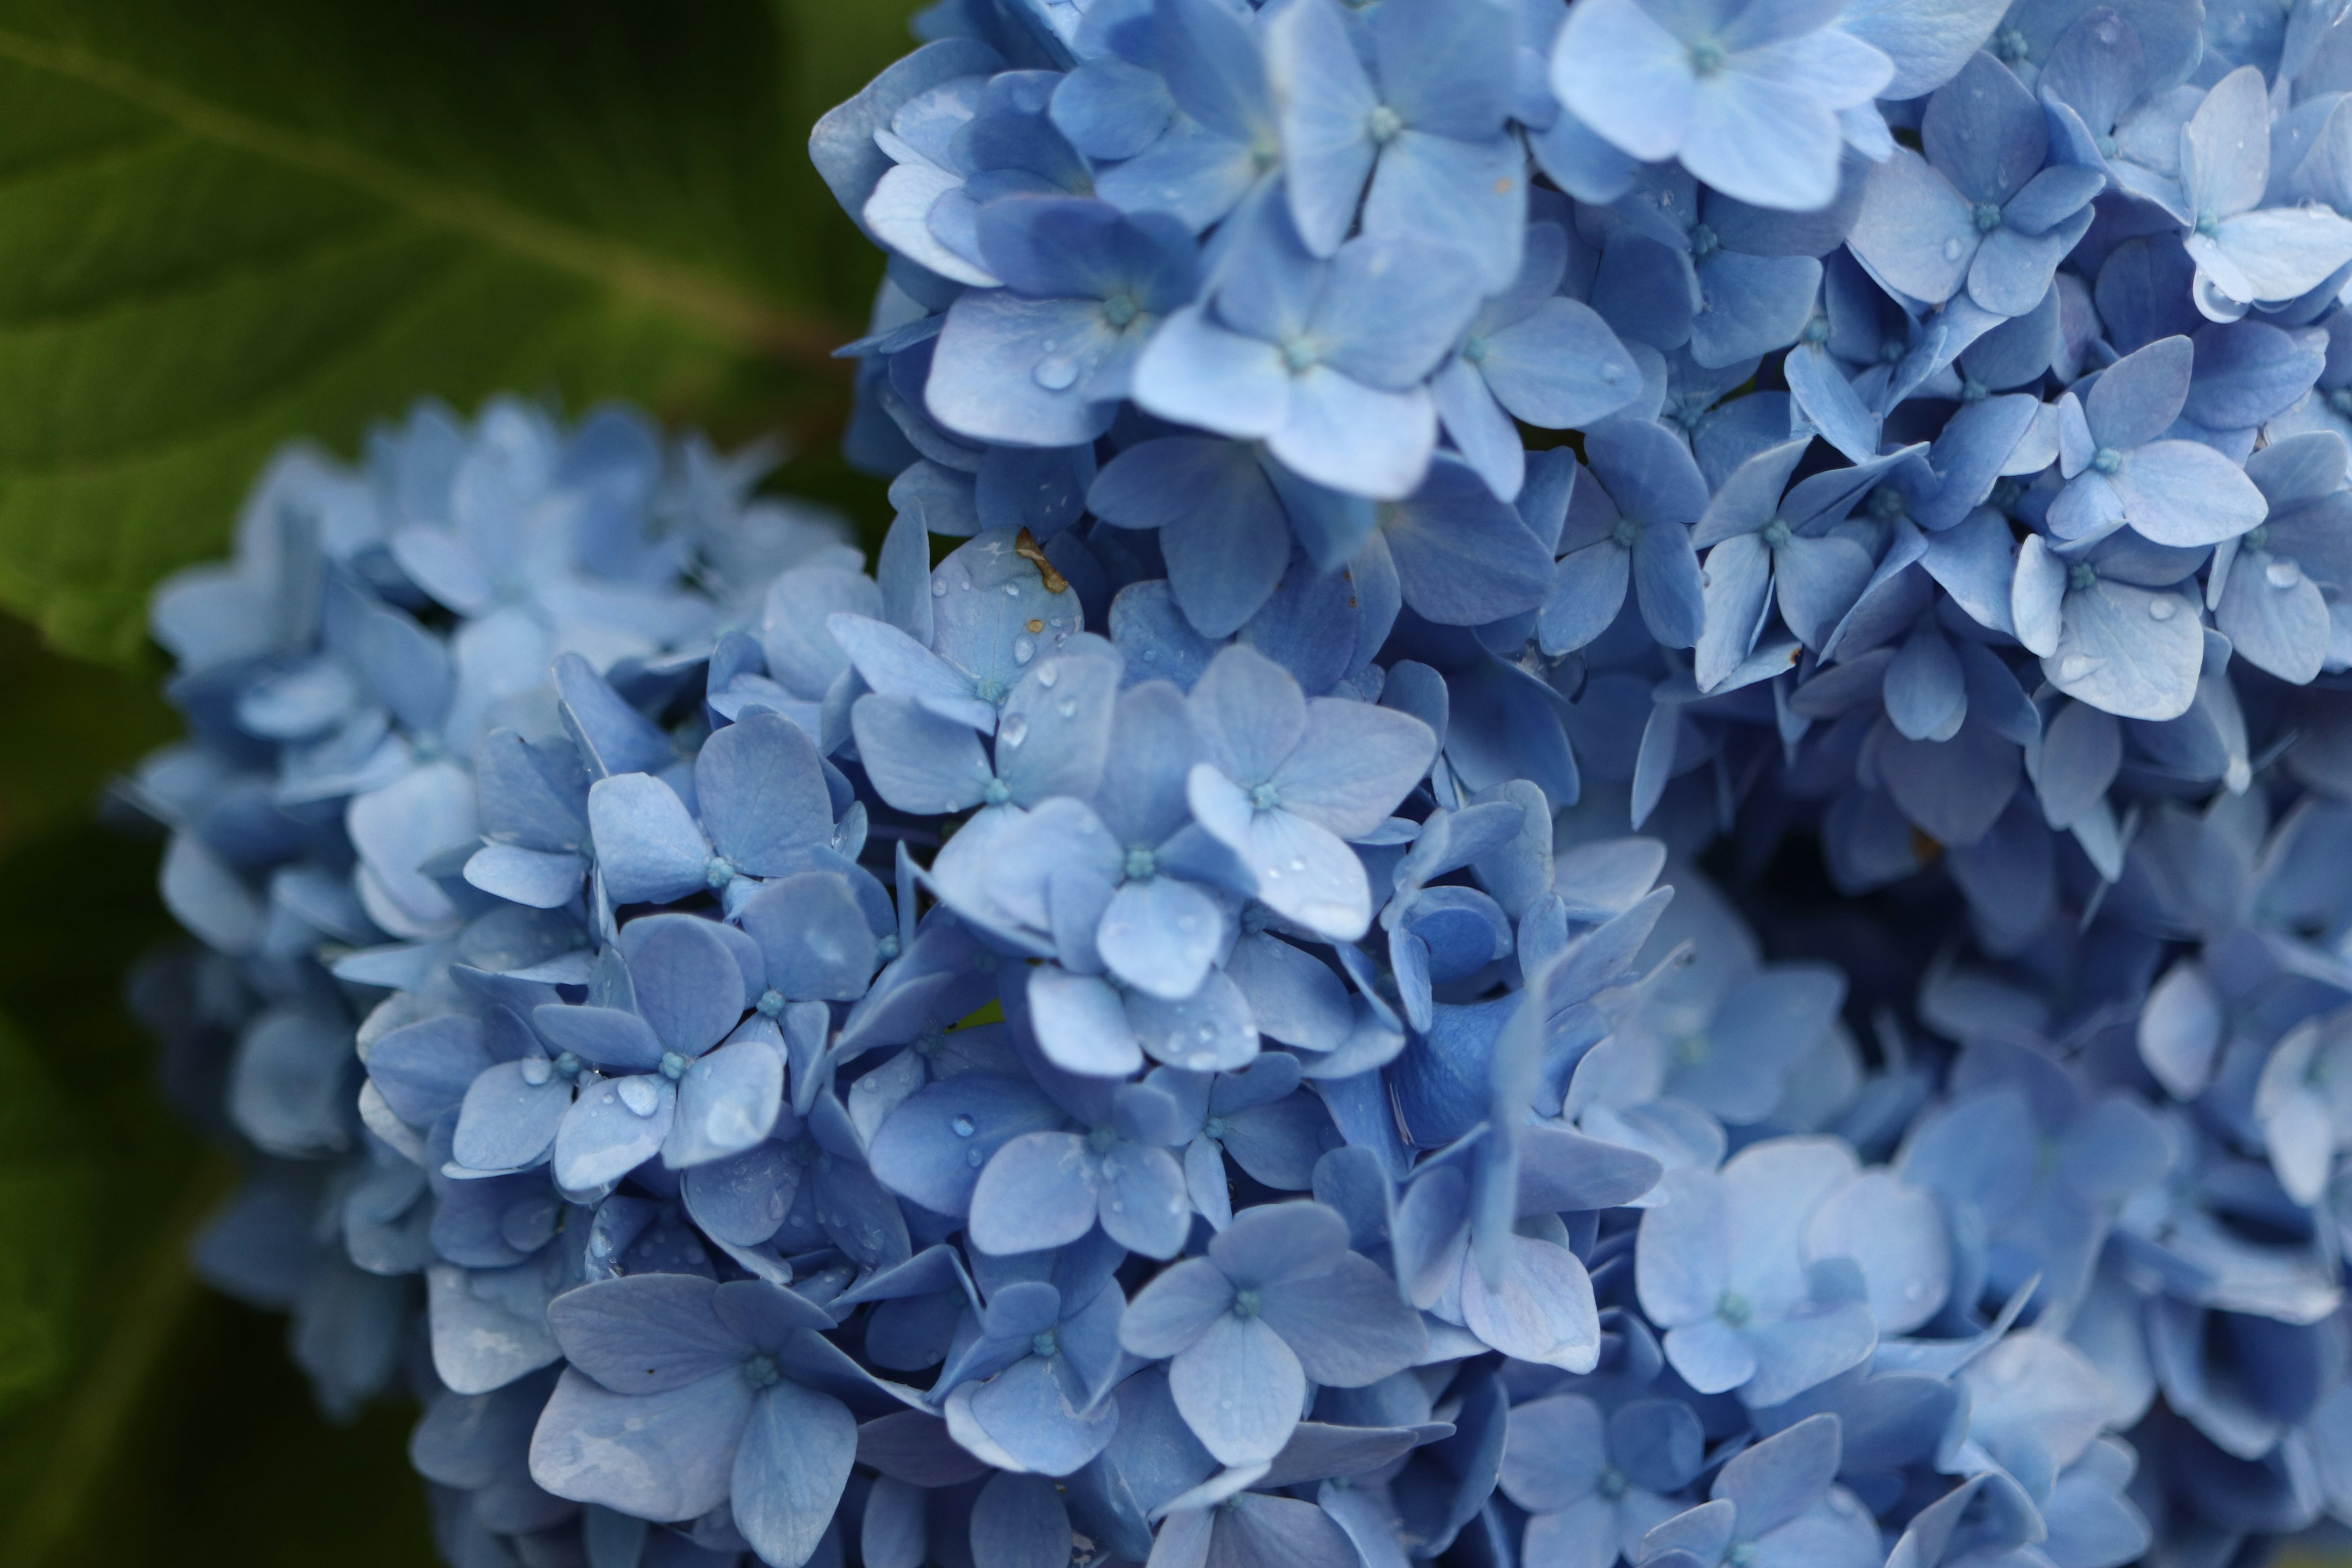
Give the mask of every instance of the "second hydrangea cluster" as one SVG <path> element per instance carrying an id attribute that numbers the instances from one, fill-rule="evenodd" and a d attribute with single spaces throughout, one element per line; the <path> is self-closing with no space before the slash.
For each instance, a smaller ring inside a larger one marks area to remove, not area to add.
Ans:
<path id="1" fill-rule="evenodd" d="M 2350 583 L 2352 34 L 2338 5 L 1671 4 L 1659 0 L 948 0 L 919 48 L 818 126 L 818 167 L 891 261 L 860 367 L 852 456 L 889 475 L 897 518 L 870 565 L 824 518 L 750 495 L 757 471 L 607 411 L 572 429 L 520 403 L 383 431 L 360 470 L 291 455 L 257 489 L 234 563 L 166 585 L 154 616 L 193 733 L 131 786 L 172 834 L 164 896 L 207 949 L 146 979 L 188 1095 L 248 1145 L 256 1179 L 205 1245 L 214 1277 L 296 1311 L 295 1352 L 338 1409 L 404 1375 L 427 1401 L 412 1451 L 458 1568 L 714 1565 L 1608 1568 L 2223 1567 L 2352 1507 L 2344 1250 L 2352 1122 L 2352 658 L 2339 594 Z"/>

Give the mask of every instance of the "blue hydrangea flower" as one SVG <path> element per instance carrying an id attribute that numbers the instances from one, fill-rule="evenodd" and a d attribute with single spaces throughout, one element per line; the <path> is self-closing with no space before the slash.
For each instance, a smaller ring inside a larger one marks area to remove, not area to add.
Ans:
<path id="1" fill-rule="evenodd" d="M 1769 206 L 1806 211 L 1827 205 L 1835 193 L 1843 134 L 1836 111 L 1868 103 L 1894 77 L 1892 61 L 1866 42 L 1824 24 L 1828 16 L 1740 4 L 1674 8 L 1625 0 L 1573 5 L 1552 58 L 1551 82 L 1563 105 L 1601 136 L 1639 160 L 1679 159 L 1699 181 L 1738 199 Z"/>
<path id="2" fill-rule="evenodd" d="M 307 450 L 273 463 L 239 521 L 236 557 L 162 588 L 153 620 L 190 731 L 120 791 L 166 831 L 160 889 L 199 943 L 142 977 L 173 1095 L 242 1153 L 252 1182 L 199 1248 L 206 1276 L 296 1318 L 294 1355 L 339 1414 L 411 1367 L 429 1409 L 415 1446 L 453 1562 L 1264 1564 L 1543 1561 L 2081 1568 L 2252 1558 L 2352 1504 L 2343 1322 L 2352 773 L 2345 590 L 2348 61 L 2335 6 L 2186 0 L 1749 3 L 944 0 L 918 23 L 925 44 L 818 124 L 812 156 L 891 264 L 862 338 L 846 447 L 897 513 L 871 559 L 800 504 L 752 497 L 765 460 L 665 439 L 635 414 L 420 408 L 350 468 Z"/>
<path id="3" fill-rule="evenodd" d="M 1348 1227 L 1335 1211 L 1312 1203 L 1266 1205 L 1250 1210 L 1213 1238 L 1204 1258 L 1187 1260 L 1159 1276 L 1135 1299 L 1120 1326 L 1120 1342 L 1134 1354 L 1168 1359 L 1171 1394 L 1194 1435 L 1223 1464 L 1244 1465 L 1272 1459 L 1289 1438 L 1305 1402 L 1307 1382 L 1343 1389 L 1374 1384 L 1410 1364 L 1422 1353 L 1425 1332 L 1383 1272 L 1348 1247 Z"/>

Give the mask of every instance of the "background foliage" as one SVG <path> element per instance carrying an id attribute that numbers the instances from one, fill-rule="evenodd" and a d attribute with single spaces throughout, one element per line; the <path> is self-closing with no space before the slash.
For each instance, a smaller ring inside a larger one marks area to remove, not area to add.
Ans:
<path id="1" fill-rule="evenodd" d="M 805 163 L 808 126 L 904 49 L 912 0 L 396 0 L 385 5 L 335 0 L 0 0 L 0 1561 L 16 1568 L 143 1563 L 426 1564 L 423 1500 L 402 1455 L 412 1411 L 383 1407 L 340 1431 L 321 1423 L 284 1353 L 282 1322 L 211 1296 L 186 1270 L 188 1240 L 229 1181 L 227 1162 L 175 1124 L 154 1090 L 154 1052 L 121 1005 L 124 967 L 171 931 L 153 893 L 154 848 L 101 826 L 91 805 L 107 778 L 173 732 L 142 625 L 147 591 L 166 572 L 222 551 L 239 496 L 268 451 L 297 434 L 352 455 L 366 424 L 430 393 L 465 407 L 502 386 L 551 396 L 571 409 L 624 395 L 730 444 L 779 432 L 793 451 L 778 487 L 836 500 L 870 523 L 881 497 L 833 458 L 848 379 L 826 352 L 857 333 L 879 264 Z"/>

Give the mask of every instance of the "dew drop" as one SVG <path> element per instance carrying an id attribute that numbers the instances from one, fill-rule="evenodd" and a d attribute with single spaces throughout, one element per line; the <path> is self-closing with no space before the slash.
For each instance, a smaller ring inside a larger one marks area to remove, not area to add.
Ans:
<path id="1" fill-rule="evenodd" d="M 2091 673 L 2100 663 L 2097 659 L 2080 654 L 2070 654 L 2061 661 L 2059 669 L 2060 679 L 2070 681 L 2080 680 Z"/>
<path id="2" fill-rule="evenodd" d="M 1071 718 L 1075 716 L 1076 706 L 1075 699 L 1066 699 L 1057 705 L 1057 712 L 1064 718 Z"/>
<path id="3" fill-rule="evenodd" d="M 931 592 L 934 597 L 944 597 L 948 590 L 946 581 L 935 578 L 931 582 Z"/>
<path id="4" fill-rule="evenodd" d="M 964 1138 L 971 1137 L 976 1130 L 976 1123 L 971 1115 L 964 1113 L 959 1113 L 951 1120 L 950 1126 L 957 1136 Z"/>
<path id="5" fill-rule="evenodd" d="M 1288 868 L 1294 873 L 1303 873 L 1308 868 L 1303 858 L 1295 858 L 1290 861 Z"/>
<path id="6" fill-rule="evenodd" d="M 1077 363 L 1073 357 L 1064 354 L 1049 354 L 1034 367 L 1033 377 L 1039 385 L 1049 391 L 1065 391 L 1076 383 L 1078 370 Z"/>
<path id="7" fill-rule="evenodd" d="M 2179 606 L 2178 600 L 2168 594 L 2150 599 L 2147 609 L 2150 618 L 2159 622 L 2168 621 L 2177 614 Z"/>
<path id="8" fill-rule="evenodd" d="M 968 1148 L 966 1159 L 969 1167 L 977 1170 L 985 1163 L 982 1151 L 977 1147 Z"/>
<path id="9" fill-rule="evenodd" d="M 1035 654 L 1036 645 L 1030 637 L 1016 637 L 1012 645 L 1012 652 L 1016 664 L 1026 665 Z"/>
<path id="10" fill-rule="evenodd" d="M 1025 742 L 1028 726 L 1025 719 L 1018 713 L 1005 715 L 1000 725 L 998 733 L 1000 745 L 1016 749 Z"/>
<path id="11" fill-rule="evenodd" d="M 1003 587 L 1005 596 L 1018 598 L 1020 594 L 1020 586 L 1016 584 L 1008 583 Z"/>
<path id="12" fill-rule="evenodd" d="M 2267 582 L 2274 588 L 2283 590 L 2294 586 L 2303 577 L 2298 564 L 2291 561 L 2274 559 L 2265 566 L 2264 573 Z"/>
<path id="13" fill-rule="evenodd" d="M 640 1117 L 650 1117 L 658 1107 L 659 1097 L 647 1077 L 631 1076 L 619 1080 L 618 1095 L 621 1101 L 630 1111 Z"/>
<path id="14" fill-rule="evenodd" d="M 1038 668 L 1034 677 L 1040 686 L 1049 689 L 1057 683 L 1059 672 L 1057 663 L 1050 661 Z"/>
<path id="15" fill-rule="evenodd" d="M 523 1058 L 520 1064 L 520 1075 L 526 1083 L 535 1087 L 542 1085 L 550 1081 L 552 1076 L 552 1067 L 548 1058 L 539 1056 L 530 1056 Z"/>
<path id="16" fill-rule="evenodd" d="M 1962 254 L 1963 247 L 1961 240 L 1956 237 L 1948 238 L 1944 243 L 1942 249 L 1944 258 L 1948 261 L 1957 261 Z"/>

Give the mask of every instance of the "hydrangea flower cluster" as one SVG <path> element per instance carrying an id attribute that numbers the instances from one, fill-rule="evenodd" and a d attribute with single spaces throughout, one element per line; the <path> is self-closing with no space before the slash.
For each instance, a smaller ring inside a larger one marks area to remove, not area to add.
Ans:
<path id="1" fill-rule="evenodd" d="M 234 564 L 168 584 L 155 616 L 194 735 L 136 786 L 173 831 L 164 893 L 212 954 L 151 990 L 181 1031 L 230 1036 L 226 1116 L 268 1159 L 205 1253 L 215 1273 L 298 1307 L 297 1352 L 337 1404 L 410 1366 L 428 1402 L 414 1447 L 453 1563 L 1391 1568 L 2225 1564 L 2352 1507 L 2352 1386 L 2344 1287 L 2352 1141 L 2352 32 L 2338 4 L 1921 0 L 945 0 L 919 47 L 817 127 L 819 169 L 891 260 L 860 365 L 852 455 L 889 475 L 897 516 L 871 566 L 823 523 L 746 497 L 753 472 L 605 414 L 570 433 L 515 405 L 385 434 L 359 474 L 297 455 L 264 479 Z"/>

